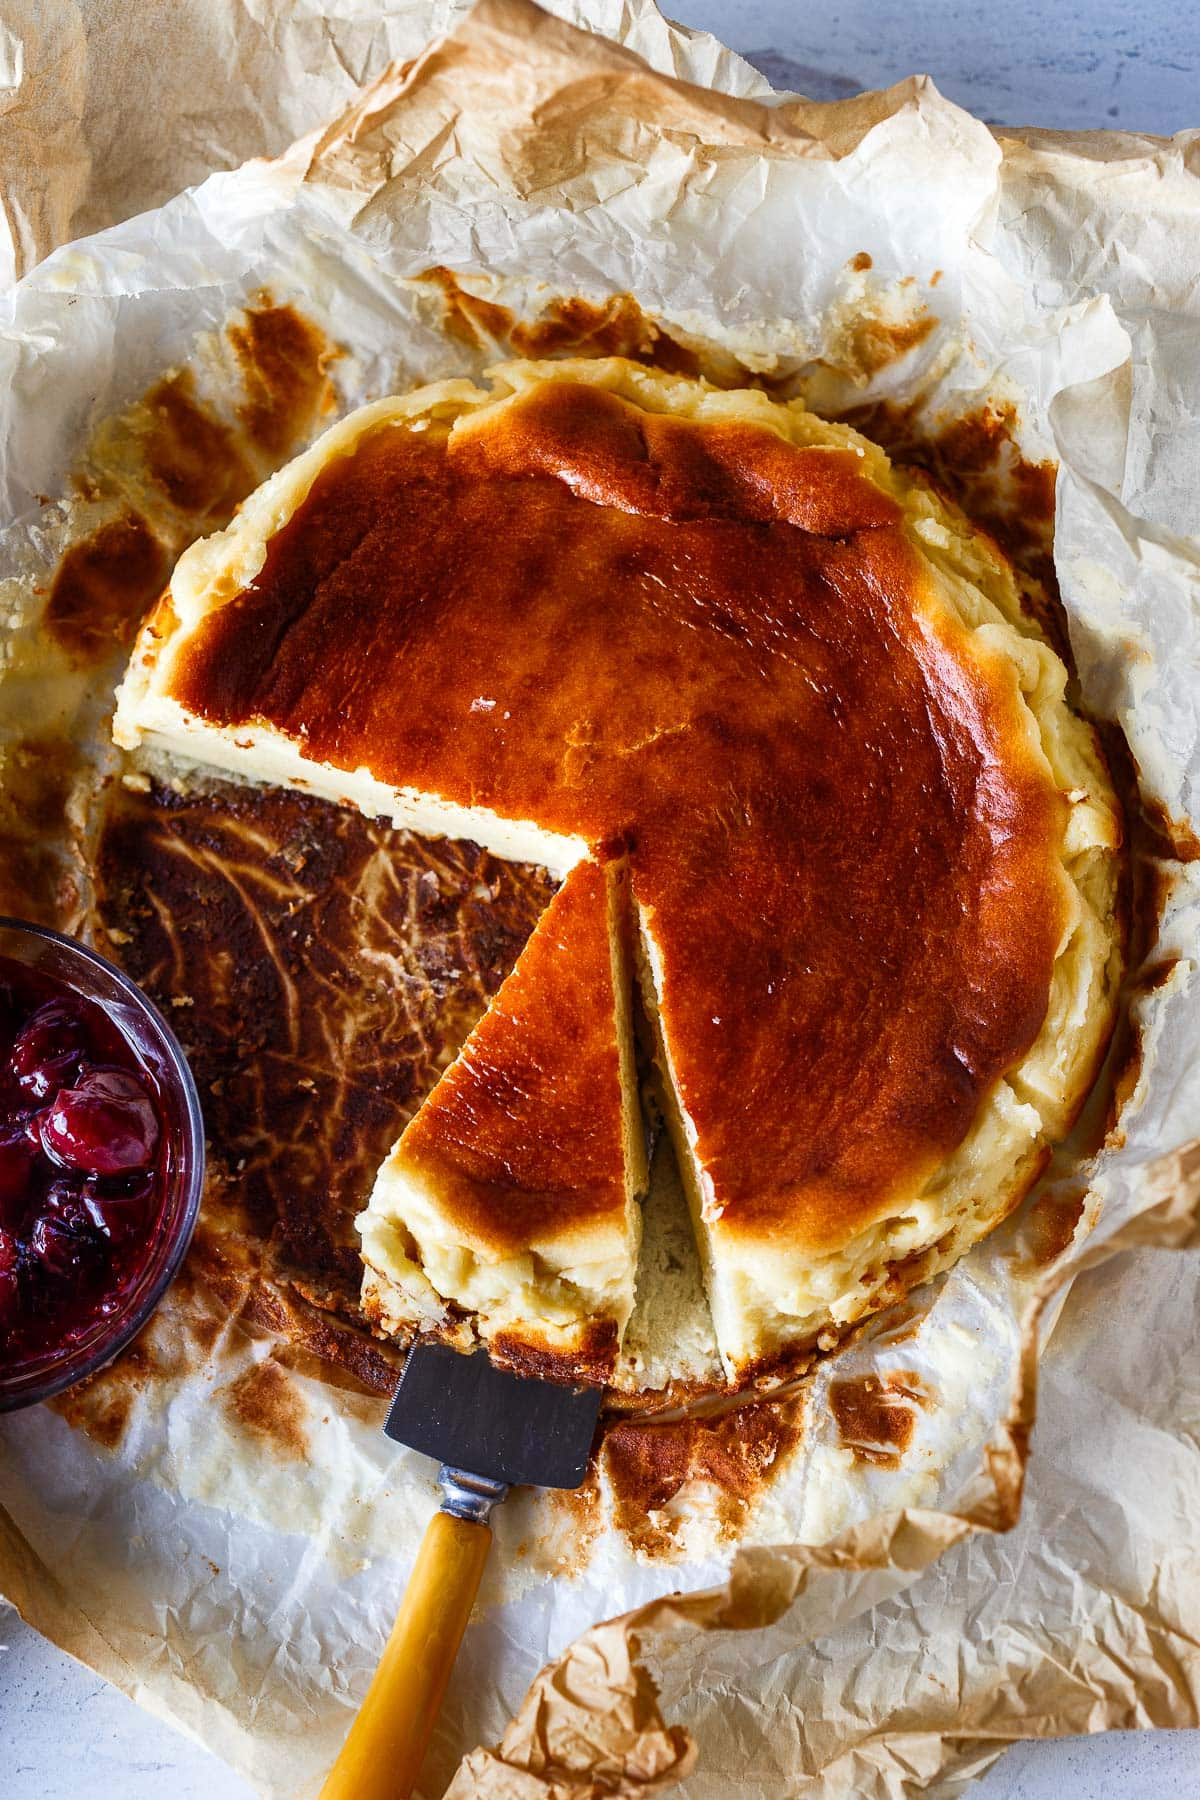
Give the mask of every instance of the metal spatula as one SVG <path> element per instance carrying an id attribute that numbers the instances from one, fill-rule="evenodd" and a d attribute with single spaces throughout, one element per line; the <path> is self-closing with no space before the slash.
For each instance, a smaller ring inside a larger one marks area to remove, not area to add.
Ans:
<path id="1" fill-rule="evenodd" d="M 384 1429 L 389 1438 L 440 1461 L 441 1507 L 428 1526 L 393 1629 L 364 1702 L 322 1791 L 321 1800 L 406 1800 L 414 1787 L 493 1539 L 487 1516 L 512 1485 L 575 1488 L 583 1482 L 595 1430 L 602 1389 L 564 1387 L 494 1369 L 485 1352 L 464 1355 L 439 1345 L 418 1345 L 411 1350 Z"/>

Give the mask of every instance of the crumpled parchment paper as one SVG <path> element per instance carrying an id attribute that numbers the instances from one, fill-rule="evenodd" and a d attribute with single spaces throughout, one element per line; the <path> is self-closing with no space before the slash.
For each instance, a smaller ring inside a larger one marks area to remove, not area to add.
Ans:
<path id="1" fill-rule="evenodd" d="M 411 59 L 468 13 L 472 0 L 253 0 L 151 0 L 114 10 L 105 0 L 42 0 L 8 7 L 0 21 L 0 127 L 5 181 L 0 194 L 0 282 L 22 276 L 53 248 L 160 204 L 188 186 L 250 158 L 277 155 L 302 134 L 327 122 L 389 63 Z M 674 26 L 650 6 L 618 0 L 561 0 L 551 9 L 574 24 L 619 39 L 659 67 L 737 94 L 769 92 L 761 76 L 710 38 Z"/>
<path id="2" fill-rule="evenodd" d="M 3 183 L 15 290 L 0 334 L 4 597 L 12 645 L 0 686 L 0 731 L 9 742 L 32 690 L 12 676 L 37 630 L 37 589 L 79 522 L 59 500 L 91 434 L 263 288 L 303 308 L 346 350 L 336 376 L 341 405 L 496 359 L 486 333 L 449 332 L 442 289 L 413 281 L 436 263 L 519 317 L 543 316 L 556 296 L 632 294 L 716 372 L 736 364 L 833 409 L 920 397 L 932 418 L 1007 406 L 1022 456 L 1059 462 L 1055 556 L 1086 704 L 1126 733 L 1157 837 L 1158 923 L 1129 999 L 1140 1050 L 1125 1072 L 1118 1127 L 1077 1141 L 1038 1197 L 901 1320 L 885 1318 L 818 1371 L 792 1403 L 797 1427 L 736 1527 L 741 1550 L 713 1531 L 715 1480 L 701 1459 L 659 1521 L 681 1563 L 637 1557 L 609 1468 L 586 1516 L 550 1498 L 518 1495 L 501 1511 L 498 1555 L 442 1716 L 422 1792 L 439 1793 L 471 1743 L 450 1791 L 525 1799 L 652 1791 L 679 1779 L 692 1796 L 952 1792 L 1014 1736 L 1198 1720 L 1200 1380 L 1191 1356 L 1200 1283 L 1194 1240 L 1200 1181 L 1200 1021 L 1195 989 L 1200 738 L 1200 374 L 1193 244 L 1200 219 L 1200 138 L 993 136 L 920 79 L 834 106 L 776 100 L 735 57 L 662 21 L 647 0 L 560 8 L 587 36 L 516 0 L 488 0 L 464 22 L 458 6 L 299 8 L 225 1 L 120 22 L 85 4 L 9 9 Z M 195 1293 L 164 1310 L 148 1339 L 156 1364 L 114 1449 L 42 1411 L 6 1420 L 0 1438 L 0 1588 L 39 1628 L 241 1768 L 265 1795 L 314 1794 L 369 1677 L 433 1494 L 428 1466 L 382 1445 L 378 1403 L 291 1369 L 285 1379 L 299 1451 L 288 1457 L 215 1402 L 251 1378 L 281 1380 L 270 1340 Z M 911 1414 L 903 1454 L 864 1460 L 836 1429 L 829 1383 L 915 1371 L 936 1402 Z M 58 241 L 146 204 L 160 209 L 46 257 Z M 314 127 L 280 162 L 231 166 Z M 222 163 L 231 170 L 164 205 L 172 187 Z M 1040 1425 L 1020 1508 L 1040 1356 Z M 207 1362 L 188 1352 L 207 1304 Z"/>

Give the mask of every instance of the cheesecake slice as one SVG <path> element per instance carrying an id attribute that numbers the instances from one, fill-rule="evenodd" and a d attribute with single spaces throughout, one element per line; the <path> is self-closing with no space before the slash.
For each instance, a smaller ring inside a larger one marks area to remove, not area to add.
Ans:
<path id="1" fill-rule="evenodd" d="M 496 1360 L 519 1370 L 562 1380 L 601 1382 L 609 1379 L 632 1307 L 646 1163 L 634 1065 L 626 874 L 621 863 L 586 861 L 569 873 L 492 1004 L 381 1167 L 368 1206 L 358 1220 L 365 1266 L 363 1305 L 368 1318 L 388 1336 L 424 1329 L 467 1345 L 481 1340 Z"/>

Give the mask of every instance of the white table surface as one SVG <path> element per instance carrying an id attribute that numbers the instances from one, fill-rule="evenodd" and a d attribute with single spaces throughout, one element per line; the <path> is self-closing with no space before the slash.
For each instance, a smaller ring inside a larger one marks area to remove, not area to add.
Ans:
<path id="1" fill-rule="evenodd" d="M 749 57 L 775 84 L 827 100 L 889 83 L 916 70 L 931 74 L 944 92 L 990 123 L 1068 128 L 1105 127 L 1166 134 L 1200 122 L 1200 23 L 1188 0 L 994 0 L 982 7 L 960 0 L 792 0 L 665 0 L 664 10 L 689 24 L 712 31 Z M 11 1610 L 0 1610 L 0 1794 L 9 1800 L 251 1800 L 251 1790 L 214 1758 L 150 1716 L 26 1628 Z M 981 1800 L 1188 1800 L 1200 1793 L 1200 1732 L 1121 1733 L 1014 1747 L 971 1792 Z"/>

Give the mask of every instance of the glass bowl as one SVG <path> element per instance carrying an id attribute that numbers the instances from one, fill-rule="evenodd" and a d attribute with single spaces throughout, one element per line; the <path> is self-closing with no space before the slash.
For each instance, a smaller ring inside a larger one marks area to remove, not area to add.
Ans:
<path id="1" fill-rule="evenodd" d="M 160 1012 L 125 974 L 83 944 L 37 924 L 0 916 L 0 955 L 38 970 L 101 1006 L 157 1082 L 166 1143 L 162 1198 L 149 1253 L 116 1312 L 96 1323 L 67 1349 L 49 1350 L 10 1369 L 0 1367 L 0 1413 L 40 1402 L 102 1368 L 133 1340 L 149 1319 L 180 1266 L 191 1239 L 199 1211 L 204 1177 L 204 1127 L 197 1090 L 180 1044 Z"/>

